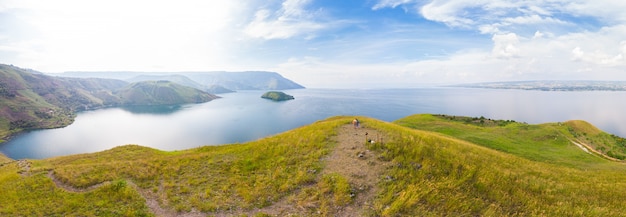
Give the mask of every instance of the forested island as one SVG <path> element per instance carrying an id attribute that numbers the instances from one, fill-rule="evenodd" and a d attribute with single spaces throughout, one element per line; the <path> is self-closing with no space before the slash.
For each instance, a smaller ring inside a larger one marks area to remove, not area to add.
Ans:
<path id="1" fill-rule="evenodd" d="M 277 91 L 270 91 L 265 93 L 260 97 L 262 98 L 269 99 L 275 101 L 283 101 L 296 99 L 294 97 L 285 93 Z"/>

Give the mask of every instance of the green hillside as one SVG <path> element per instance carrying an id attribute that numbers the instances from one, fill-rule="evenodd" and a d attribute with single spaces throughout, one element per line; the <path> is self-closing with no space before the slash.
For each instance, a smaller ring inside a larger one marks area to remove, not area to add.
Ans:
<path id="1" fill-rule="evenodd" d="M 202 91 L 197 89 L 181 85 L 168 81 L 144 81 L 133 83 L 115 92 L 115 94 L 121 98 L 121 105 L 167 105 L 191 103 L 200 103 L 209 101 L 218 98 L 217 96 Z"/>
<path id="2" fill-rule="evenodd" d="M 3 164 L 0 168 L 0 216 L 151 216 L 198 215 L 221 216 L 283 216 L 287 215 L 306 216 L 622 216 L 626 211 L 623 200 L 626 196 L 626 168 L 623 163 L 585 152 L 569 140 L 582 142 L 619 140 L 612 136 L 604 137 L 592 127 L 581 122 L 532 125 L 521 123 L 475 118 L 426 115 L 415 115 L 390 123 L 359 116 L 363 127 L 356 129 L 351 126 L 352 117 L 335 117 L 252 142 L 219 146 L 210 146 L 181 151 L 166 152 L 134 145 L 123 146 L 102 152 Z M 366 177 L 373 177 L 372 183 L 363 183 Z"/>
<path id="3" fill-rule="evenodd" d="M 77 112 L 115 106 L 132 105 L 154 105 L 192 103 L 206 102 L 216 98 L 217 96 L 192 88 L 169 82 L 142 82 L 130 84 L 124 81 L 112 79 L 92 78 L 72 78 L 48 76 L 38 72 L 9 65 L 0 64 L 0 142 L 12 134 L 25 130 L 63 127 L 72 123 Z"/>
<path id="4" fill-rule="evenodd" d="M 482 117 L 478 118 L 440 115 L 432 115 L 425 114 L 411 116 L 394 121 L 394 123 L 416 129 L 437 132 L 497 150 L 517 155 L 531 160 L 563 164 L 580 167 L 586 167 L 598 162 L 606 162 L 600 158 L 617 158 L 622 159 L 626 150 L 624 139 L 605 133 L 585 121 L 570 121 L 562 123 L 549 123 L 536 125 L 502 120 L 493 120 Z M 588 146 L 589 154 L 574 143 Z M 600 157 L 591 157 L 588 155 L 596 155 Z M 598 153 L 590 151 L 598 149 Z"/>
<path id="5" fill-rule="evenodd" d="M 52 128 L 66 126 L 72 122 L 75 112 L 88 109 L 92 109 L 115 105 L 118 100 L 111 94 L 111 89 L 125 86 L 126 82 L 106 79 L 87 79 L 57 78 L 44 75 L 35 71 L 23 69 L 12 66 L 0 64 L 0 139 L 14 133 L 26 129 Z"/>

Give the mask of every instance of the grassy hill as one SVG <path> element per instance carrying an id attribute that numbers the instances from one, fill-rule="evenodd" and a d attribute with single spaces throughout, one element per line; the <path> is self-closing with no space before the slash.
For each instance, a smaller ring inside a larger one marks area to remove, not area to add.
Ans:
<path id="1" fill-rule="evenodd" d="M 218 98 L 218 97 L 200 90 L 186 86 L 180 85 L 176 83 L 162 80 L 163 81 L 145 81 L 133 83 L 115 92 L 116 95 L 120 97 L 122 105 L 167 105 L 191 103 L 197 103 L 206 102 Z"/>
<path id="2" fill-rule="evenodd" d="M 97 153 L 6 163 L 0 166 L 0 216 L 96 215 L 103 216 L 199 215 L 234 216 L 298 215 L 303 216 L 335 216 L 339 215 L 388 216 L 618 216 L 626 214 L 622 199 L 626 197 L 626 168 L 623 163 L 607 159 L 597 154 L 588 154 L 569 140 L 582 142 L 609 141 L 616 138 L 603 136 L 592 127 L 580 122 L 531 125 L 521 123 L 474 118 L 427 115 L 415 115 L 390 123 L 359 116 L 363 128 L 353 129 L 350 124 L 354 117 L 335 117 L 249 143 L 202 147 L 188 150 L 168 152 L 132 145 L 124 146 Z M 357 161 L 365 160 L 370 167 L 353 169 L 352 173 L 329 172 L 338 150 Z M 360 201 L 367 190 L 352 181 L 378 164 L 382 170 L 372 188 L 376 193 L 364 203 Z M 344 147 L 344 136 L 360 138 Z M 290 211 L 276 214 L 275 209 Z M 359 151 L 361 145 L 368 150 Z"/>
<path id="3" fill-rule="evenodd" d="M 125 86 L 126 82 L 106 79 L 87 79 L 55 78 L 33 71 L 7 65 L 0 64 L 0 138 L 4 138 L 12 133 L 18 132 L 24 129 L 50 128 L 66 126 L 73 121 L 73 117 L 76 111 L 115 105 L 116 97 L 112 95 L 110 89 Z"/>
<path id="4" fill-rule="evenodd" d="M 141 82 L 130 84 L 124 81 L 112 79 L 92 78 L 72 78 L 48 76 L 38 72 L 9 65 L 0 64 L 0 140 L 20 131 L 32 129 L 53 128 L 66 126 L 72 123 L 76 112 L 114 106 L 129 105 L 156 105 L 207 102 L 218 97 L 217 96 L 192 88 L 169 82 L 160 81 L 148 82 Z"/>
<path id="5" fill-rule="evenodd" d="M 588 166 L 595 162 L 603 160 L 596 158 L 588 158 L 589 154 L 576 145 L 571 145 L 575 142 L 589 146 L 592 150 L 598 150 L 598 153 L 592 153 L 603 157 L 623 159 L 626 152 L 626 146 L 624 139 L 603 132 L 587 122 L 581 121 L 569 121 L 562 123 L 550 123 L 533 125 L 511 121 L 493 120 L 482 117 L 476 118 L 453 116 L 424 114 L 411 116 L 394 121 L 394 123 L 416 129 L 437 132 L 497 150 L 517 155 L 531 160 L 563 164 L 574 166 Z"/>

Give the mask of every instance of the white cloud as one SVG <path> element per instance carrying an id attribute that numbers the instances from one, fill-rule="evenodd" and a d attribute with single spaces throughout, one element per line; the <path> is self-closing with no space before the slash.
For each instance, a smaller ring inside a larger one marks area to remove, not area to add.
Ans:
<path id="1" fill-rule="evenodd" d="M 373 10 L 377 10 L 388 7 L 393 8 L 397 7 L 398 6 L 416 2 L 413 0 L 380 0 L 377 4 L 372 7 Z"/>
<path id="2" fill-rule="evenodd" d="M 460 27 L 468 27 L 474 25 L 476 21 L 470 18 L 466 17 L 458 16 L 458 14 L 462 12 L 463 9 L 470 5 L 470 3 L 462 1 L 439 1 L 435 0 L 421 7 L 422 8 L 418 11 L 427 19 L 444 23 L 451 26 Z"/>
<path id="3" fill-rule="evenodd" d="M 608 67 L 622 67 L 626 66 L 626 61 L 624 57 L 626 54 L 626 43 L 623 37 L 626 33 L 626 25 L 620 25 L 616 26 L 608 27 L 603 28 L 597 32 L 584 32 L 565 35 L 555 39 L 570 46 L 571 54 L 571 59 L 575 61 L 582 62 L 593 66 L 605 68 Z"/>
<path id="4" fill-rule="evenodd" d="M 548 24 L 557 25 L 571 25 L 568 21 L 561 19 L 560 15 L 567 14 L 583 19 L 590 18 L 598 18 L 603 22 L 613 24 L 626 22 L 626 14 L 622 12 L 626 10 L 626 2 L 610 0 L 588 1 L 555 0 L 551 1 L 539 0 L 518 1 L 514 0 L 432 0 L 425 3 L 412 0 L 379 0 L 372 9 L 379 9 L 387 7 L 409 6 L 416 8 L 416 12 L 425 18 L 434 21 L 443 23 L 452 27 L 468 28 L 481 30 L 483 34 L 503 33 L 510 32 L 512 27 L 519 25 L 544 25 Z"/>
<path id="5" fill-rule="evenodd" d="M 519 57 L 520 53 L 518 46 L 520 42 L 516 34 L 512 33 L 506 34 L 497 34 L 492 37 L 494 44 L 492 51 L 493 56 L 497 58 L 504 58 Z"/>
<path id="6" fill-rule="evenodd" d="M 582 51 L 580 47 L 575 47 L 572 51 L 572 57 L 573 55 L 572 60 L 575 61 L 581 61 L 583 58 L 585 54 L 584 55 L 584 51 Z"/>
<path id="7" fill-rule="evenodd" d="M 328 22 L 319 21 L 323 14 L 318 11 L 308 11 L 304 9 L 310 2 L 310 0 L 285 0 L 282 4 L 280 9 L 273 12 L 268 9 L 262 9 L 257 11 L 254 17 L 254 20 L 248 24 L 244 31 L 248 35 L 253 38 L 274 39 L 285 39 L 302 35 L 308 35 L 308 37 L 312 37 L 317 31 L 328 28 L 332 25 Z"/>
<path id="8" fill-rule="evenodd" d="M 617 23 L 622 23 L 626 22 L 626 15 L 624 12 L 626 9 L 626 1 L 606 0 L 600 0 L 588 1 L 580 0 L 574 1 L 562 0 L 556 1 L 561 4 L 560 9 L 567 13 L 582 17 L 584 16 L 593 17 L 599 17 L 605 22 L 614 24 Z"/>
<path id="9" fill-rule="evenodd" d="M 520 24 L 524 25 L 533 24 L 568 24 L 567 22 L 554 18 L 550 17 L 542 17 L 536 14 L 535 14 L 530 15 L 513 17 L 508 17 L 504 19 L 502 23 L 506 25 Z"/>

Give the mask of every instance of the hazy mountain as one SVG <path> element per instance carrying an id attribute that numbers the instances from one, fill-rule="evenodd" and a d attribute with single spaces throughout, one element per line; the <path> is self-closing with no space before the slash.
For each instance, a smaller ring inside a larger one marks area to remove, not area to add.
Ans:
<path id="1" fill-rule="evenodd" d="M 223 87 L 219 85 L 204 85 L 197 82 L 184 75 L 173 74 L 171 75 L 141 75 L 134 77 L 130 79 L 125 80 L 129 82 L 150 81 L 154 81 L 165 80 L 177 83 L 186 86 L 191 87 L 205 91 L 209 93 L 215 94 L 224 93 L 234 92 L 234 91 Z"/>
<path id="2" fill-rule="evenodd" d="M 157 80 L 167 80 L 188 86 L 207 91 L 211 90 L 215 86 L 220 86 L 225 89 L 237 91 L 238 90 L 273 90 L 296 89 L 304 88 L 303 86 L 285 78 L 276 72 L 258 71 L 230 72 L 125 72 L 68 72 L 56 74 L 58 76 L 76 77 L 85 78 L 91 77 L 102 78 L 109 78 L 120 79 L 132 82 L 138 81 Z M 187 79 L 180 76 L 187 76 Z"/>
<path id="3" fill-rule="evenodd" d="M 219 85 L 232 90 L 273 90 L 296 89 L 300 89 L 304 87 L 290 80 L 283 77 L 279 74 L 275 72 L 255 71 L 248 71 L 244 72 L 198 72 L 182 73 L 197 82 L 206 86 Z"/>
<path id="4" fill-rule="evenodd" d="M 227 93 L 236 92 L 232 90 L 231 90 L 219 85 L 212 85 L 205 90 L 206 91 L 210 93 L 215 94 Z"/>
<path id="5" fill-rule="evenodd" d="M 133 83 L 135 82 L 148 81 L 162 81 L 162 80 L 174 82 L 178 84 L 199 89 L 204 90 L 205 86 L 194 81 L 187 77 L 187 76 L 175 74 L 171 74 L 173 75 L 140 75 L 129 79 L 125 79 L 125 81 Z"/>

